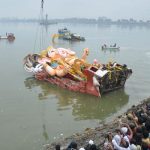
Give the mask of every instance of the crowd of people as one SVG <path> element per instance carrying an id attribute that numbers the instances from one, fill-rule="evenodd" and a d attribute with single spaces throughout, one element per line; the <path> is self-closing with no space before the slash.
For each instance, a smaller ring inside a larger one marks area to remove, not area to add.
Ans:
<path id="1" fill-rule="evenodd" d="M 105 135 L 105 139 L 103 145 L 104 146 L 99 146 L 94 143 L 94 140 L 89 140 L 87 145 L 82 146 L 78 146 L 78 145 L 79 144 L 74 141 L 71 142 L 66 149 L 67 150 L 150 150 L 150 102 L 148 102 L 138 106 L 137 107 L 133 106 L 132 109 L 129 110 L 126 115 L 119 120 L 118 121 L 118 128 L 115 129 L 115 132 L 109 132 Z M 61 145 L 57 144 L 55 148 L 57 150 L 61 150 Z"/>
<path id="2" fill-rule="evenodd" d="M 94 145 L 94 141 L 90 140 L 86 146 L 84 147 L 82 147 L 78 148 L 78 144 L 74 141 L 71 142 L 66 149 L 67 150 L 98 150 L 97 146 L 96 145 L 95 143 Z M 61 150 L 61 148 L 59 144 L 55 146 L 55 149 L 57 150 Z"/>

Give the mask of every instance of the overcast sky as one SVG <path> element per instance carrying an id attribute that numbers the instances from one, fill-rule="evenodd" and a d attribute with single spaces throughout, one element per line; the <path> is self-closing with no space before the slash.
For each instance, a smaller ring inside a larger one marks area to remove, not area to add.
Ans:
<path id="1" fill-rule="evenodd" d="M 50 19 L 59 18 L 57 19 L 74 17 L 87 18 L 93 18 L 97 19 L 100 16 L 104 16 L 110 18 L 114 20 L 123 18 L 126 19 L 133 18 L 138 20 L 142 19 L 143 20 L 150 20 L 150 0 L 44 0 L 44 9 L 45 13 L 47 13 L 49 17 L 48 18 Z M 0 18 L 10 17 L 25 18 L 38 18 L 40 13 L 40 10 L 41 0 L 0 0 Z"/>

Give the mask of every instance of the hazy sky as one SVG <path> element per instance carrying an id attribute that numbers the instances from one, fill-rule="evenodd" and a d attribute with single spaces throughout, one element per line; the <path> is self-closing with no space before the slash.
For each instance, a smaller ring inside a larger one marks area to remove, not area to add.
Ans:
<path id="1" fill-rule="evenodd" d="M 141 19 L 146 20 L 150 20 L 150 0 L 44 0 L 44 9 L 45 13 L 47 13 L 49 17 L 49 19 L 60 18 L 80 17 L 81 18 L 96 18 L 96 19 L 100 16 L 105 16 L 114 20 L 122 18 L 128 19 L 130 18 L 134 18 L 138 20 Z M 27 18 L 38 18 L 40 13 L 40 10 L 41 0 L 0 0 L 0 18 L 8 17 Z"/>

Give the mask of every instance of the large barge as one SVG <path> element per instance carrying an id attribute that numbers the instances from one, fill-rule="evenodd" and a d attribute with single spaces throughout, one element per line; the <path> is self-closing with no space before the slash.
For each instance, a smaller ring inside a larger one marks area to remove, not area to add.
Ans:
<path id="1" fill-rule="evenodd" d="M 87 57 L 89 53 L 89 52 L 88 48 L 84 49 L 83 54 L 81 58 L 78 58 L 75 54 L 75 52 L 70 50 L 70 49 L 49 47 L 45 50 L 41 51 L 41 53 L 39 54 L 28 54 L 24 59 L 24 68 L 27 72 L 31 72 L 34 76 L 36 79 L 46 81 L 50 83 L 50 84 L 54 84 L 62 88 L 73 91 L 78 92 L 89 94 L 101 97 L 102 94 L 108 92 L 124 87 L 126 81 L 130 76 L 132 73 L 132 69 L 128 68 L 125 64 L 122 65 L 116 62 L 110 62 L 106 64 L 101 64 L 96 61 L 95 61 L 91 64 L 86 61 L 86 57 Z"/>

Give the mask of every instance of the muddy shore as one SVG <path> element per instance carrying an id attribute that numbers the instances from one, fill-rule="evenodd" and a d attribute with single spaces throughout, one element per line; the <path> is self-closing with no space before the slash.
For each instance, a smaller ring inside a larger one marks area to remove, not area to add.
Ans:
<path id="1" fill-rule="evenodd" d="M 131 108 L 127 110 L 124 114 L 122 114 L 112 121 L 107 123 L 108 124 L 102 124 L 98 127 L 94 128 L 87 128 L 81 133 L 77 133 L 71 136 L 59 141 L 51 143 L 51 144 L 44 145 L 44 150 L 55 150 L 55 146 L 56 144 L 60 144 L 61 146 L 61 150 L 65 150 L 68 145 L 71 141 L 75 141 L 78 145 L 78 148 L 83 147 L 87 144 L 89 140 L 93 140 L 96 145 L 97 145 L 100 150 L 103 150 L 103 147 L 106 134 L 108 134 L 110 131 L 113 134 L 115 134 L 115 132 L 119 125 L 119 122 L 129 123 L 130 121 L 127 116 L 126 113 L 127 115 L 130 111 L 143 107 L 145 104 L 150 103 L 150 97 L 146 99 L 145 99 L 139 103 L 139 104 L 135 106 L 131 106 Z"/>

